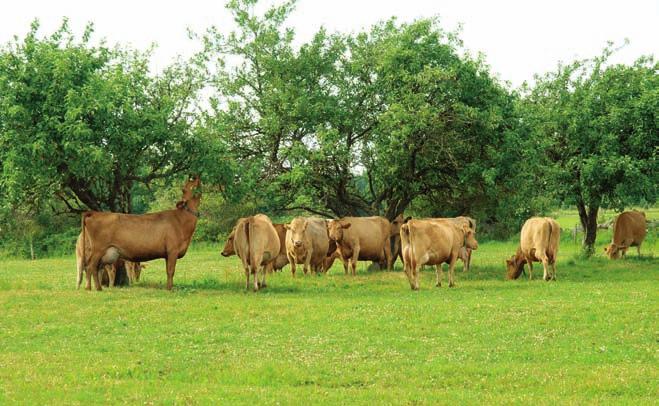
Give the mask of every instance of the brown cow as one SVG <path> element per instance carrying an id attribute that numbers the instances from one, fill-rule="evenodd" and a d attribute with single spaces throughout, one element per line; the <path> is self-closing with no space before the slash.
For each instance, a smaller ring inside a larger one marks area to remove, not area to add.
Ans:
<path id="1" fill-rule="evenodd" d="M 328 224 L 329 238 L 335 241 L 343 259 L 348 261 L 353 273 L 351 274 L 356 275 L 356 266 L 358 260 L 367 260 L 380 262 L 384 255 L 387 265 L 387 269 L 390 270 L 392 265 L 390 240 L 391 224 L 386 218 L 374 216 L 376 217 L 346 217 L 336 220 L 330 220 Z"/>
<path id="2" fill-rule="evenodd" d="M 420 220 L 430 220 L 445 221 L 449 221 L 460 226 L 467 225 L 473 232 L 475 238 L 476 228 L 476 221 L 472 218 L 465 216 L 458 216 L 460 217 L 448 218 L 420 218 Z M 472 249 L 465 246 L 460 250 L 458 258 L 464 263 L 463 272 L 467 272 L 470 267 L 471 258 L 472 254 Z M 412 217 L 408 217 L 403 220 L 404 224 L 413 218 Z"/>
<path id="3" fill-rule="evenodd" d="M 404 268 L 412 290 L 419 290 L 419 269 L 424 265 L 436 265 L 436 286 L 440 288 L 443 275 L 442 264 L 449 263 L 449 287 L 454 287 L 454 267 L 462 248 L 467 247 L 474 250 L 478 248 L 478 244 L 471 229 L 468 225 L 458 225 L 451 221 L 435 219 L 431 220 L 411 220 L 402 226 L 400 231 Z"/>
<path id="4" fill-rule="evenodd" d="M 229 251 L 234 250 L 242 262 L 246 277 L 246 289 L 249 289 L 250 283 L 250 272 L 254 277 L 254 291 L 258 291 L 262 287 L 266 287 L 266 276 L 267 270 L 271 270 L 274 262 L 280 251 L 280 242 L 279 237 L 275 228 L 270 220 L 266 215 L 260 214 L 246 218 L 241 218 L 238 222 L 230 236 L 224 249 L 222 255 L 227 256 Z M 258 271 L 262 269 L 262 281 L 258 281 Z"/>
<path id="5" fill-rule="evenodd" d="M 296 264 L 303 264 L 303 269 L 305 276 L 309 269 L 316 273 L 325 271 L 325 262 L 330 245 L 326 222 L 324 219 L 311 217 L 307 218 L 301 217 L 296 217 L 290 224 L 284 225 L 287 230 L 285 239 L 286 251 L 291 267 L 292 275 L 295 276 L 296 268 Z"/>
<path id="6" fill-rule="evenodd" d="M 120 258 L 136 262 L 141 262 L 161 258 L 166 259 L 167 277 L 167 289 L 172 290 L 176 263 L 177 259 L 182 258 L 188 249 L 199 215 L 198 209 L 202 194 L 196 193 L 200 186 L 200 179 L 196 176 L 190 178 L 184 186 L 182 200 L 177 203 L 176 209 L 141 215 L 101 212 L 85 212 L 82 216 L 82 252 L 86 252 L 86 242 L 88 241 L 91 248 L 88 262 L 87 256 L 83 254 L 82 268 L 86 269 L 87 289 L 91 289 L 91 277 L 93 276 L 97 290 L 102 290 L 98 271 L 102 265 L 114 263 Z"/>
<path id="7" fill-rule="evenodd" d="M 279 271 L 289 263 L 286 253 L 285 241 L 286 231 L 284 224 L 273 224 L 274 227 L 278 235 L 280 243 L 280 249 L 279 253 L 272 264 L 272 269 L 275 271 Z M 234 243 L 235 236 L 235 232 L 239 223 L 247 218 L 240 218 L 232 231 L 228 237 L 222 252 L 221 251 L 221 256 L 228 257 L 236 254 Z"/>
<path id="8" fill-rule="evenodd" d="M 624 259 L 627 249 L 632 246 L 636 246 L 640 258 L 640 247 L 646 235 L 646 231 L 647 224 L 646 217 L 644 212 L 634 210 L 621 213 L 617 216 L 613 222 L 613 231 L 612 242 L 603 249 L 610 259 L 617 259 L 622 256 Z"/>
<path id="9" fill-rule="evenodd" d="M 506 261 L 507 267 L 507 279 L 517 279 L 524 270 L 524 264 L 528 262 L 529 268 L 529 280 L 532 280 L 532 262 L 542 262 L 544 271 L 543 279 L 547 281 L 556 279 L 556 269 L 555 264 L 557 257 L 559 247 L 560 235 L 560 226 L 554 219 L 546 217 L 532 217 L 525 222 L 522 228 L 520 238 L 520 245 L 517 250 L 516 254 Z M 548 272 L 548 265 L 551 265 L 552 273 Z"/>

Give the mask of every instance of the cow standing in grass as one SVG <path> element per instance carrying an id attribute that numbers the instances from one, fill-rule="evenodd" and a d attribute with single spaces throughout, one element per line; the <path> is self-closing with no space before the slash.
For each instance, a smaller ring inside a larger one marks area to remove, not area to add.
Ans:
<path id="1" fill-rule="evenodd" d="M 609 259 L 617 259 L 621 257 L 625 257 L 627 249 L 632 246 L 636 246 L 640 258 L 640 248 L 645 238 L 647 231 L 647 220 L 644 212 L 637 211 L 624 212 L 617 216 L 613 222 L 613 231 L 612 242 L 604 248 L 604 250 Z"/>
<path id="2" fill-rule="evenodd" d="M 532 280 L 532 262 L 542 262 L 544 271 L 543 279 L 547 281 L 556 279 L 556 261 L 558 252 L 560 237 L 560 226 L 554 219 L 546 217 L 532 217 L 525 222 L 522 228 L 520 238 L 520 245 L 517 250 L 516 254 L 506 261 L 507 269 L 507 279 L 517 279 L 524 270 L 524 264 L 527 263 L 529 267 L 529 280 Z M 547 270 L 550 265 L 552 269 L 551 273 Z"/>
<path id="3" fill-rule="evenodd" d="M 356 266 L 358 260 L 366 260 L 379 262 L 385 259 L 388 271 L 392 268 L 390 237 L 391 231 L 391 224 L 386 218 L 374 216 L 375 217 L 346 217 L 336 220 L 330 220 L 327 224 L 329 236 L 336 244 L 342 258 L 348 262 L 354 276 L 356 274 Z"/>
<path id="4" fill-rule="evenodd" d="M 404 269 L 412 290 L 419 290 L 419 278 L 420 270 L 423 265 L 436 265 L 436 286 L 440 288 L 443 275 L 442 264 L 449 263 L 449 287 L 455 286 L 454 277 L 454 268 L 461 251 L 466 247 L 473 250 L 479 248 L 472 229 L 467 225 L 459 225 L 452 221 L 435 219 L 419 220 L 412 219 L 402 226 L 400 231 Z"/>
<path id="5" fill-rule="evenodd" d="M 268 216 L 261 214 L 253 216 L 239 219 L 228 239 L 223 250 L 222 255 L 226 257 L 235 253 L 241 260 L 245 272 L 246 280 L 246 289 L 250 288 L 250 274 L 253 274 L 253 284 L 254 292 L 267 286 L 266 281 L 266 275 L 268 271 L 272 270 L 274 263 L 280 252 L 280 240 L 277 231 Z M 261 270 L 263 280 L 259 281 L 258 274 Z"/>
<path id="6" fill-rule="evenodd" d="M 102 212 L 86 212 L 82 214 L 81 252 L 85 253 L 89 244 L 89 255 L 82 255 L 82 268 L 86 270 L 87 290 L 91 290 L 91 279 L 92 275 L 97 290 L 102 290 L 98 271 L 104 264 L 114 264 L 119 258 L 135 262 L 141 262 L 161 258 L 166 259 L 167 279 L 167 289 L 172 290 L 176 263 L 187 252 L 199 215 L 198 209 L 200 204 L 201 194 L 199 193 L 200 181 L 199 177 L 193 176 L 184 184 L 182 200 L 177 203 L 176 209 L 140 215 Z"/>
<path id="7" fill-rule="evenodd" d="M 286 224 L 285 227 L 287 229 L 285 241 L 286 252 L 291 266 L 292 275 L 295 276 L 296 268 L 296 264 L 303 264 L 303 271 L 305 275 L 310 270 L 316 273 L 325 271 L 325 262 L 329 248 L 329 240 L 326 222 L 324 219 L 311 217 L 307 218 L 301 217 L 296 217 L 290 224 Z"/>

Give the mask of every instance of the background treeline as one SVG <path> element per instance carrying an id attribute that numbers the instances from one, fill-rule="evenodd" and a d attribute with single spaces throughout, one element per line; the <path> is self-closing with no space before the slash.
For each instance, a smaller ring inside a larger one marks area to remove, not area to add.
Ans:
<path id="1" fill-rule="evenodd" d="M 641 57 L 631 66 L 607 63 L 615 48 L 610 43 L 599 57 L 559 65 L 555 71 L 536 78 L 535 82 L 515 90 L 492 74 L 482 55 L 473 55 L 463 46 L 458 33 L 444 31 L 435 17 L 404 24 L 392 19 L 355 34 L 335 34 L 321 28 L 308 43 L 294 43 L 295 31 L 284 24 L 295 3 L 287 1 L 260 14 L 253 12 L 255 0 L 235 0 L 226 4 L 236 23 L 232 32 L 213 27 L 194 37 L 202 51 L 154 73 L 149 70 L 151 52 L 95 41 L 91 24 L 78 39 L 65 21 L 54 34 L 40 35 L 36 21 L 26 36 L 18 37 L 0 48 L 0 251 L 6 255 L 38 256 L 71 252 L 79 229 L 79 212 L 89 209 L 136 213 L 173 208 L 186 173 L 201 173 L 204 186 L 201 221 L 194 238 L 212 242 L 223 238 L 238 217 L 262 211 L 280 220 L 304 213 L 332 216 L 379 214 L 391 218 L 403 212 L 421 216 L 451 216 L 467 214 L 479 219 L 480 238 L 505 238 L 516 232 L 524 219 L 560 206 L 577 207 L 584 231 L 586 252 L 592 251 L 599 209 L 652 205 L 657 199 L 659 137 L 657 115 L 659 108 L 658 63 L 651 57 Z"/>

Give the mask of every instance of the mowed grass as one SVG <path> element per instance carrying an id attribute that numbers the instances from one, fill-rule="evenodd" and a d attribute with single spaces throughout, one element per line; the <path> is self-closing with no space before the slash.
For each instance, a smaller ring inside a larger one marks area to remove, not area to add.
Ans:
<path id="1" fill-rule="evenodd" d="M 434 288 L 434 272 L 425 271 L 420 292 L 411 291 L 399 264 L 394 272 L 370 271 L 360 264 L 358 277 L 345 276 L 338 263 L 328 275 L 291 278 L 289 268 L 268 278 L 269 288 L 257 293 L 245 292 L 244 279 L 236 258 L 221 258 L 218 247 L 193 248 L 178 264 L 174 292 L 165 291 L 164 261 L 152 261 L 138 285 L 99 292 L 75 291 L 74 257 L 28 261 L 13 260 L 0 262 L 0 403 L 51 404 L 126 403 L 234 404 L 381 403 L 399 404 L 514 403 L 608 403 L 655 404 L 659 396 L 658 298 L 659 264 L 655 234 L 649 235 L 640 260 L 632 248 L 626 260 L 610 261 L 598 253 L 611 234 L 600 234 L 597 257 L 580 260 L 579 249 L 566 231 L 559 256 L 557 282 L 542 282 L 542 265 L 535 265 L 534 280 L 504 281 L 503 261 L 515 251 L 516 242 L 483 242 L 474 256 L 472 270 L 465 275 L 458 264 L 457 288 Z"/>

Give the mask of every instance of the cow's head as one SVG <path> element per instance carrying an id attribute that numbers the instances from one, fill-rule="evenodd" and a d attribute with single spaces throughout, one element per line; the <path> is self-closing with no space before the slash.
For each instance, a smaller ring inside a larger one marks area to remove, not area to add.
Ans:
<path id="1" fill-rule="evenodd" d="M 401 227 L 404 224 L 412 218 L 411 216 L 406 218 L 404 218 L 402 214 L 399 214 L 391 223 L 391 229 L 390 236 L 395 236 L 399 235 Z"/>
<path id="2" fill-rule="evenodd" d="M 620 257 L 621 247 L 613 243 L 610 244 L 605 246 L 604 249 L 605 254 L 607 255 L 609 259 L 617 259 Z"/>
<path id="3" fill-rule="evenodd" d="M 510 259 L 506 260 L 507 272 L 506 279 L 511 280 L 519 278 L 519 277 L 523 271 L 525 262 L 524 258 L 518 255 L 513 255 Z"/>
<path id="4" fill-rule="evenodd" d="M 343 222 L 339 220 L 330 220 L 327 224 L 329 238 L 334 241 L 338 242 L 342 241 L 343 237 L 343 230 L 351 227 L 351 223 Z"/>
<path id="5" fill-rule="evenodd" d="M 470 226 L 466 224 L 462 226 L 462 230 L 464 234 L 464 245 L 465 247 L 473 250 L 477 250 L 478 248 L 478 243 L 476 239 L 475 238 L 475 234 L 473 230 L 469 227 Z"/>
<path id="6" fill-rule="evenodd" d="M 197 211 L 201 197 L 200 187 L 201 185 L 200 177 L 197 175 L 191 175 L 184 185 L 182 189 L 182 199 L 177 203 L 176 207 L 180 209 L 187 207 L 192 210 Z"/>
<path id="7" fill-rule="evenodd" d="M 302 247 L 305 235 L 306 230 L 308 225 L 308 220 L 301 218 L 296 218 L 289 224 L 285 224 L 284 226 L 289 232 L 289 237 L 291 241 L 296 248 Z"/>
<path id="8" fill-rule="evenodd" d="M 235 235 L 235 228 L 230 234 L 221 253 L 222 256 L 227 257 L 234 255 L 235 255 L 234 241 Z"/>

